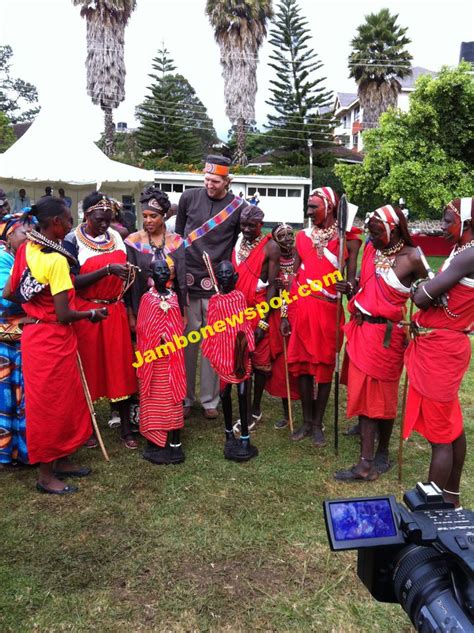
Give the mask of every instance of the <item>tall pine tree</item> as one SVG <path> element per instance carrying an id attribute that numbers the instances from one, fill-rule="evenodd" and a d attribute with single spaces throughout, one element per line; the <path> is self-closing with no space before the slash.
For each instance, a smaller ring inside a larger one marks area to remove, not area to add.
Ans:
<path id="1" fill-rule="evenodd" d="M 152 157 L 161 158 L 165 157 L 177 163 L 199 162 L 212 144 L 218 140 L 211 120 L 208 116 L 206 109 L 187 80 L 181 75 L 172 73 L 176 68 L 167 50 L 163 47 L 158 53 L 152 64 L 155 74 L 149 74 L 154 81 L 148 88 L 149 93 L 142 104 L 137 109 L 137 117 L 141 124 L 137 133 L 138 144 L 142 151 L 149 153 Z"/>
<path id="2" fill-rule="evenodd" d="M 270 82 L 271 97 L 267 102 L 275 111 L 268 116 L 268 126 L 271 130 L 272 145 L 288 152 L 288 159 L 292 161 L 306 161 L 309 139 L 315 147 L 327 146 L 331 144 L 333 138 L 332 131 L 334 125 L 331 111 L 332 93 L 324 87 L 325 77 L 316 77 L 322 65 L 311 46 L 311 36 L 307 20 L 303 18 L 296 0 L 280 0 L 275 12 L 274 25 L 270 32 L 270 42 L 273 47 L 270 65 L 276 72 L 276 78 Z"/>

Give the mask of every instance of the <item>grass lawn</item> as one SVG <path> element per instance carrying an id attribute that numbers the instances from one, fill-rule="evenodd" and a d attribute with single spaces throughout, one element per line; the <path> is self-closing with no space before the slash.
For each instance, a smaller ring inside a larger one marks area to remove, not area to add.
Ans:
<path id="1" fill-rule="evenodd" d="M 261 456 L 244 466 L 223 460 L 223 420 L 206 421 L 196 409 L 183 435 L 187 461 L 181 466 L 156 467 L 142 459 L 139 451 L 126 451 L 105 424 L 109 407 L 104 403 L 98 411 L 112 463 L 105 464 L 98 450 L 81 450 L 78 458 L 95 472 L 80 484 L 80 493 L 67 498 L 40 495 L 34 490 L 35 471 L 0 472 L 2 487 L 0 582 L 0 631 L 329 631 L 349 633 L 358 631 L 403 632 L 413 630 L 400 606 L 375 603 L 356 576 L 356 552 L 332 554 L 328 547 L 320 502 L 329 497 L 394 493 L 399 500 L 403 491 L 426 476 L 430 455 L 429 445 L 416 434 L 405 446 L 404 485 L 398 485 L 396 467 L 372 484 L 337 484 L 332 477 L 334 470 L 354 463 L 359 450 L 356 440 L 340 437 L 340 455 L 336 459 L 331 446 L 316 451 L 307 440 L 295 445 L 289 442 L 287 431 L 276 431 L 272 425 L 280 416 L 280 403 L 265 396 L 264 419 L 253 437 Z M 474 383 L 472 367 L 461 392 L 468 441 L 472 441 L 474 413 Z M 474 507 L 473 452 L 468 456 L 462 484 L 464 506 Z M 332 444 L 332 403 L 326 415 L 327 436 Z M 398 431 L 394 435 L 392 457 L 398 443 Z M 295 418 L 301 419 L 298 404 Z"/>

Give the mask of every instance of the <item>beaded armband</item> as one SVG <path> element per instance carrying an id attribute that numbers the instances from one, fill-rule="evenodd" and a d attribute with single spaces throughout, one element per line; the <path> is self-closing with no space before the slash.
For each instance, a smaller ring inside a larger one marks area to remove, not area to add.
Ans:
<path id="1" fill-rule="evenodd" d="M 258 327 L 264 331 L 266 331 L 268 330 L 270 326 L 269 325 L 265 320 L 261 319 L 258 324 Z"/>
<path id="2" fill-rule="evenodd" d="M 281 318 L 287 318 L 288 316 L 288 307 L 287 303 L 283 301 L 281 308 L 280 314 Z"/>

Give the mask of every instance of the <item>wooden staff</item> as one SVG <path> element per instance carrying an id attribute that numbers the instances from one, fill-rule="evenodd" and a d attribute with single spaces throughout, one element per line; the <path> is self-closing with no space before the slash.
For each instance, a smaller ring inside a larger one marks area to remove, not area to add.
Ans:
<path id="1" fill-rule="evenodd" d="M 91 416 L 93 427 L 97 438 L 103 455 L 106 461 L 110 461 L 109 457 L 102 439 L 99 428 L 97 422 L 94 407 L 92 402 L 83 367 L 79 352 L 77 352 L 77 357 L 81 380 L 83 388 L 87 403 Z"/>
<path id="2" fill-rule="evenodd" d="M 402 481 L 403 449 L 403 435 L 405 418 L 406 410 L 406 405 L 408 385 L 408 374 L 405 368 L 405 373 L 403 389 L 402 400 L 401 414 L 400 431 L 399 443 L 398 460 L 398 480 L 400 484 Z M 408 324 L 412 323 L 411 322 L 413 311 L 413 300 L 410 301 L 409 317 Z"/>
<path id="3" fill-rule="evenodd" d="M 340 322 L 342 310 L 342 295 L 338 291 L 337 295 L 336 316 L 336 334 L 335 341 L 336 345 L 335 360 L 334 404 L 334 446 L 335 454 L 338 455 L 339 423 L 339 404 L 340 362 L 339 348 L 340 342 Z M 343 194 L 338 205 L 337 216 L 337 226 L 339 241 L 338 268 L 341 274 L 344 267 L 344 254 L 346 246 L 347 214 L 348 213 L 346 196 Z"/>

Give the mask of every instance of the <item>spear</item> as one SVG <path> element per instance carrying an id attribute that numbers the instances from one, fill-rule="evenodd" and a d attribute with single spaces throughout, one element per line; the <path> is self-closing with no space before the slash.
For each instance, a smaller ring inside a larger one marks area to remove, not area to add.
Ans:
<path id="1" fill-rule="evenodd" d="M 342 277 L 344 268 L 344 256 L 346 248 L 346 233 L 351 227 L 358 209 L 355 205 L 348 203 L 346 195 L 343 194 L 338 205 L 337 216 L 337 229 L 339 241 L 338 268 Z M 335 399 L 334 412 L 334 445 L 336 456 L 338 453 L 339 427 L 339 395 L 340 373 L 340 357 L 339 353 L 340 339 L 340 322 L 342 311 L 342 295 L 338 291 L 337 295 L 336 318 L 336 341 L 335 364 L 335 388 L 334 395 Z"/>

